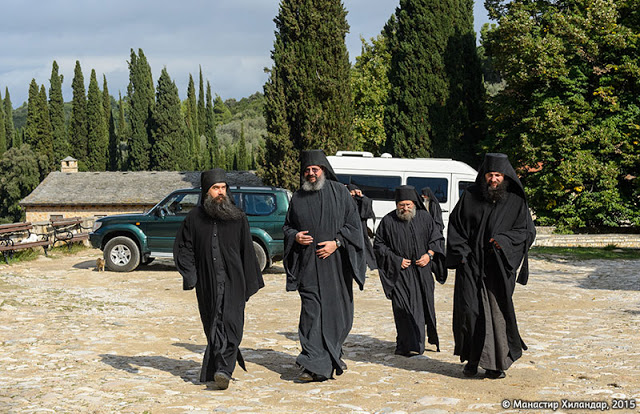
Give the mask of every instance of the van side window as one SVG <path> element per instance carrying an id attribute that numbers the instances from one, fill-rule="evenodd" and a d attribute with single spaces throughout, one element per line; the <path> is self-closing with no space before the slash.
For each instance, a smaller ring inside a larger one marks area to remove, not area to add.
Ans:
<path id="1" fill-rule="evenodd" d="M 401 185 L 401 177 L 397 176 L 382 176 L 364 175 L 342 174 L 336 174 L 340 182 L 344 184 L 354 184 L 358 186 L 366 196 L 372 199 L 383 200 L 395 200 L 395 188 Z"/>
<path id="2" fill-rule="evenodd" d="M 474 184 L 474 182 L 468 181 L 460 181 L 458 184 L 459 197 L 462 196 L 463 193 L 465 189 Z"/>
<path id="3" fill-rule="evenodd" d="M 426 187 L 430 187 L 436 197 L 440 203 L 446 203 L 448 200 L 448 179 L 444 178 L 422 177 L 407 177 L 407 185 L 414 186 L 419 193 L 421 192 L 422 188 Z"/>

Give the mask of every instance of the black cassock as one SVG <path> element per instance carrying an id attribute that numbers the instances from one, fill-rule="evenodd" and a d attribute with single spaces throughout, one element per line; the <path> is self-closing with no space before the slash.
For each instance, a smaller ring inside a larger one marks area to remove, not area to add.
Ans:
<path id="1" fill-rule="evenodd" d="M 376 217 L 373 209 L 372 200 L 365 196 L 355 196 L 354 199 L 357 205 L 361 223 L 365 245 L 366 262 L 368 267 L 373 270 L 377 268 L 375 257 L 373 252 L 373 248 L 370 239 L 367 224 L 368 219 L 375 219 Z"/>
<path id="2" fill-rule="evenodd" d="M 466 190 L 449 217 L 446 266 L 456 269 L 454 296 L 453 329 L 455 344 L 454 354 L 459 355 L 461 361 L 478 362 L 482 368 L 493 370 L 505 370 L 520 357 L 526 347 L 519 334 L 512 297 L 515 286 L 518 267 L 522 264 L 518 282 L 526 285 L 528 274 L 527 252 L 535 237 L 535 230 L 519 180 L 510 182 L 510 186 L 505 198 L 495 203 L 484 200 L 480 187 L 484 171 L 481 170 L 476 184 Z M 492 237 L 502 247 L 498 250 L 490 241 Z M 511 179 L 505 176 L 505 181 Z"/>
<path id="3" fill-rule="evenodd" d="M 187 290 L 195 288 L 201 320 L 207 340 L 207 344 L 200 378 L 201 382 L 212 381 L 216 371 L 223 371 L 231 375 L 237 360 L 243 369 L 246 369 L 239 348 L 243 333 L 245 304 L 251 296 L 265 285 L 256 258 L 246 215 L 239 220 L 220 221 L 213 220 L 200 205 L 190 211 L 177 234 L 174 246 L 174 259 L 178 270 L 183 277 L 183 288 Z"/>
<path id="4" fill-rule="evenodd" d="M 283 263 L 287 274 L 286 291 L 298 291 L 302 300 L 299 327 L 299 335 L 302 351 L 296 360 L 298 364 L 313 373 L 330 378 L 334 369 L 339 376 L 343 371 L 340 365 L 343 344 L 352 327 L 354 310 L 353 305 L 353 279 L 362 289 L 365 281 L 366 264 L 364 254 L 364 244 L 358 212 L 350 194 L 343 184 L 327 179 L 323 188 L 318 191 L 299 190 L 293 195 L 283 229 L 285 234 Z M 316 255 L 317 242 L 332 241 L 338 237 L 342 246 L 325 259 L 319 259 Z M 306 229 L 313 238 L 313 244 L 306 246 L 301 245 L 295 241 L 295 234 Z"/>
<path id="5" fill-rule="evenodd" d="M 395 210 L 387 214 L 379 224 L 374 241 L 374 250 L 377 259 L 379 275 L 386 297 L 391 300 L 397 333 L 395 354 L 408 355 L 414 352 L 422 354 L 425 348 L 425 324 L 427 329 L 428 343 L 436 345 L 439 352 L 439 341 L 436 328 L 436 318 L 434 304 L 434 280 L 432 273 L 436 275 L 437 280 L 442 284 L 446 279 L 446 271 L 443 267 L 444 253 L 444 238 L 431 215 L 425 209 L 417 209 L 415 217 L 409 221 L 404 221 L 398 218 Z M 410 259 L 414 262 L 429 250 L 435 251 L 434 260 L 429 262 L 424 268 L 412 263 L 406 270 L 401 268 L 402 258 Z"/>

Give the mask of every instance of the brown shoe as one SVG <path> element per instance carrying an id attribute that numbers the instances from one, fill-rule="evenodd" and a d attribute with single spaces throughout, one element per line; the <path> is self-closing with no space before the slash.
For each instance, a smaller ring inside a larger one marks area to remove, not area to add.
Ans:
<path id="1" fill-rule="evenodd" d="M 305 369 L 302 369 L 297 379 L 298 381 L 303 382 L 310 382 L 314 381 L 314 379 L 313 374 L 309 371 Z"/>

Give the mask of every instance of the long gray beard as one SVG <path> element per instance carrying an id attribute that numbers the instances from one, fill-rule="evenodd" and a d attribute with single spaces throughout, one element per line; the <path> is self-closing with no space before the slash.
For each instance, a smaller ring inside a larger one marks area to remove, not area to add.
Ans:
<path id="1" fill-rule="evenodd" d="M 417 209 L 413 208 L 405 213 L 404 211 L 400 209 L 396 209 L 396 214 L 399 219 L 405 221 L 409 222 L 410 221 L 415 217 Z"/>
<path id="2" fill-rule="evenodd" d="M 238 220 L 244 216 L 244 212 L 232 203 L 228 196 L 223 196 L 223 200 L 219 202 L 207 193 L 203 203 L 203 207 L 208 215 L 215 220 L 227 221 Z"/>
<path id="3" fill-rule="evenodd" d="M 495 203 L 504 199 L 506 195 L 507 189 L 509 185 L 509 181 L 505 177 L 505 180 L 495 188 L 491 188 L 489 184 L 484 185 L 482 189 L 484 198 L 491 203 Z"/>
<path id="4" fill-rule="evenodd" d="M 326 178 L 323 174 L 317 178 L 316 182 L 312 183 L 308 181 L 305 179 L 302 185 L 302 189 L 305 191 L 317 191 L 321 190 L 324 186 L 326 182 Z"/>

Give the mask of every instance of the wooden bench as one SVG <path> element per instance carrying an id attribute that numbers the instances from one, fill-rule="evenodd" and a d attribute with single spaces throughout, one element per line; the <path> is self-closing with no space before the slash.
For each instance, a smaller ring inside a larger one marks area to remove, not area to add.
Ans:
<path id="1" fill-rule="evenodd" d="M 4 224 L 0 225 L 0 250 L 6 263 L 8 264 L 8 258 L 13 256 L 14 252 L 17 250 L 32 248 L 42 246 L 47 256 L 47 249 L 52 243 L 49 238 L 49 234 L 38 234 L 33 232 L 33 225 L 29 222 L 21 222 L 19 223 Z"/>
<path id="2" fill-rule="evenodd" d="M 83 219 L 79 217 L 74 217 L 70 218 L 51 219 L 50 223 L 53 230 L 53 234 L 54 238 L 53 242 L 54 246 L 56 242 L 64 242 L 70 250 L 72 243 L 81 241 L 88 240 L 89 234 L 81 230 L 91 230 L 91 228 L 82 227 Z"/>

